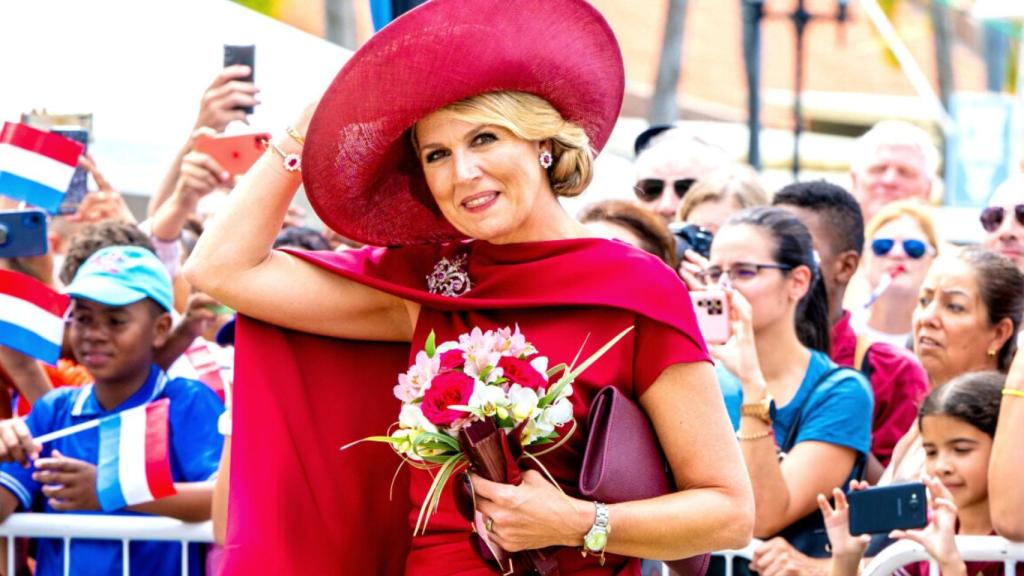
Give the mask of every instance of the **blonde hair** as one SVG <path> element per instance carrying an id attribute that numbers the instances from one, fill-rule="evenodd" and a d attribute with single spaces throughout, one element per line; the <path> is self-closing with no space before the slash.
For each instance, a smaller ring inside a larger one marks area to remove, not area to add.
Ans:
<path id="1" fill-rule="evenodd" d="M 548 172 L 552 189 L 556 195 L 570 197 L 579 195 L 591 182 L 593 175 L 593 153 L 587 133 L 578 125 L 568 121 L 547 101 L 532 94 L 514 91 L 500 91 L 480 94 L 445 106 L 442 110 L 452 112 L 457 119 L 468 122 L 495 125 L 508 130 L 519 138 L 530 141 L 551 140 L 553 163 Z M 412 132 L 414 147 L 418 147 L 414 128 Z"/>
<path id="2" fill-rule="evenodd" d="M 698 206 L 707 202 L 720 201 L 731 201 L 740 210 L 755 206 L 760 206 L 768 204 L 768 198 L 756 172 L 748 167 L 744 166 L 735 166 L 721 169 L 697 180 L 683 198 L 677 212 L 676 221 L 685 222 L 691 212 Z"/>
<path id="3" fill-rule="evenodd" d="M 903 217 L 908 217 L 914 220 L 922 230 L 929 244 L 938 251 L 940 246 L 933 219 L 928 207 L 915 200 L 904 200 L 889 204 L 881 210 L 870 220 L 865 229 L 865 237 L 869 242 L 880 228 L 893 221 Z"/>

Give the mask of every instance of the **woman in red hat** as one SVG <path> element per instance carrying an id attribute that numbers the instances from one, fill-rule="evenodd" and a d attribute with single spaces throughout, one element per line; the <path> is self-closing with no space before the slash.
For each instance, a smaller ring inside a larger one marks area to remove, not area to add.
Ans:
<path id="1" fill-rule="evenodd" d="M 348 61 L 318 104 L 272 142 L 201 239 L 185 269 L 190 282 L 239 312 L 232 462 L 225 574 L 494 574 L 470 543 L 471 525 L 456 512 L 452 491 L 446 489 L 424 535 L 411 538 L 411 526 L 433 478 L 420 470 L 395 474 L 398 459 L 382 447 L 360 446 L 341 452 L 339 447 L 364 436 L 383 433 L 399 412 L 391 387 L 432 330 L 442 342 L 472 330 L 516 325 L 552 361 L 570 363 L 586 340 L 585 355 L 631 325 L 635 329 L 579 377 L 571 399 L 579 430 L 562 446 L 540 458 L 564 492 L 531 470 L 519 487 L 472 479 L 490 539 L 508 551 L 547 548 L 562 574 L 639 574 L 637 558 L 674 559 L 747 544 L 753 524 L 751 490 L 686 290 L 668 266 L 626 244 L 593 238 L 560 207 L 557 197 L 579 194 L 590 182 L 592 156 L 604 145 L 616 120 L 624 91 L 621 54 L 606 21 L 584 0 L 434 0 L 404 15 L 376 35 Z M 577 496 L 588 408 L 596 392 L 610 383 L 638 402 L 651 419 L 680 491 L 653 499 L 604 505 Z M 271 245 L 301 180 L 315 210 L 330 228 L 375 248 L 340 253 L 271 251 Z"/>

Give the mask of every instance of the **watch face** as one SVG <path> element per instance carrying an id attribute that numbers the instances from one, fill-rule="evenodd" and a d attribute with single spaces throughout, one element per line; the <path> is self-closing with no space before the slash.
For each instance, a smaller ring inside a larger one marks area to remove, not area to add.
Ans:
<path id="1" fill-rule="evenodd" d="M 593 552 L 599 552 L 605 549 L 607 542 L 607 533 L 603 531 L 593 530 L 586 535 L 584 543 L 587 549 Z"/>
<path id="2" fill-rule="evenodd" d="M 776 420 L 777 408 L 774 399 L 769 399 L 768 414 L 772 422 Z"/>

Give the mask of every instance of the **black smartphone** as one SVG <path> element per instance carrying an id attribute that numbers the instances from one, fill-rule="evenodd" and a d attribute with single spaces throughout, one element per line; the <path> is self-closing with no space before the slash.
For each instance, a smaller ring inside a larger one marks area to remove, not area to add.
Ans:
<path id="1" fill-rule="evenodd" d="M 849 526 L 851 535 L 870 534 L 886 534 L 895 529 L 906 530 L 926 527 L 928 520 L 928 503 L 925 485 L 921 483 L 907 483 L 853 491 L 847 494 L 849 505 Z"/>
<path id="2" fill-rule="evenodd" d="M 47 221 L 45 211 L 32 209 L 25 210 L 0 211 L 0 258 L 9 258 L 44 255 L 48 251 L 47 232 Z"/>
<path id="3" fill-rule="evenodd" d="M 232 45 L 224 44 L 224 67 L 235 65 L 245 65 L 249 67 L 250 71 L 249 75 L 238 80 L 249 82 L 254 82 L 255 64 L 255 45 Z M 242 110 L 249 114 L 253 114 L 253 107 L 238 106 L 234 109 Z"/>
<path id="4" fill-rule="evenodd" d="M 75 213 L 82 200 L 87 193 L 88 181 L 88 174 L 85 168 L 79 166 L 75 170 L 70 184 L 59 207 L 57 214 L 63 215 Z M 83 128 L 78 126 L 57 126 L 49 131 L 83 144 L 83 155 L 88 151 L 89 132 Z"/>

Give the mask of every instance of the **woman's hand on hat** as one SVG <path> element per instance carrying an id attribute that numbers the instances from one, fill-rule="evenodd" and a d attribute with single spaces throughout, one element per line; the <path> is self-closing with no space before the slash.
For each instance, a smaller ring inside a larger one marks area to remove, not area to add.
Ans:
<path id="1" fill-rule="evenodd" d="M 732 326 L 732 336 L 725 344 L 709 346 L 709 351 L 718 360 L 733 374 L 739 378 L 743 384 L 745 395 L 749 386 L 764 387 L 763 378 L 758 359 L 752 323 L 752 307 L 743 295 L 735 289 L 725 289 Z"/>
<path id="2" fill-rule="evenodd" d="M 88 462 L 64 456 L 58 450 L 54 449 L 50 458 L 39 458 L 35 463 L 35 471 L 32 476 L 33 480 L 43 485 L 41 491 L 48 500 L 48 504 L 56 511 L 99 510 L 100 506 L 98 499 L 96 485 L 96 466 Z"/>
<path id="3" fill-rule="evenodd" d="M 304 138 L 307 134 L 311 119 L 319 104 L 320 100 L 318 99 L 307 104 L 291 126 L 291 127 L 299 136 Z"/>
<path id="4" fill-rule="evenodd" d="M 518 486 L 488 481 L 475 474 L 470 474 L 477 500 L 477 509 L 489 523 L 489 539 L 509 552 L 541 548 L 557 545 L 579 547 L 594 518 L 594 507 L 592 503 L 572 498 L 566 495 L 537 471 L 529 470 L 523 474 L 523 482 Z"/>

